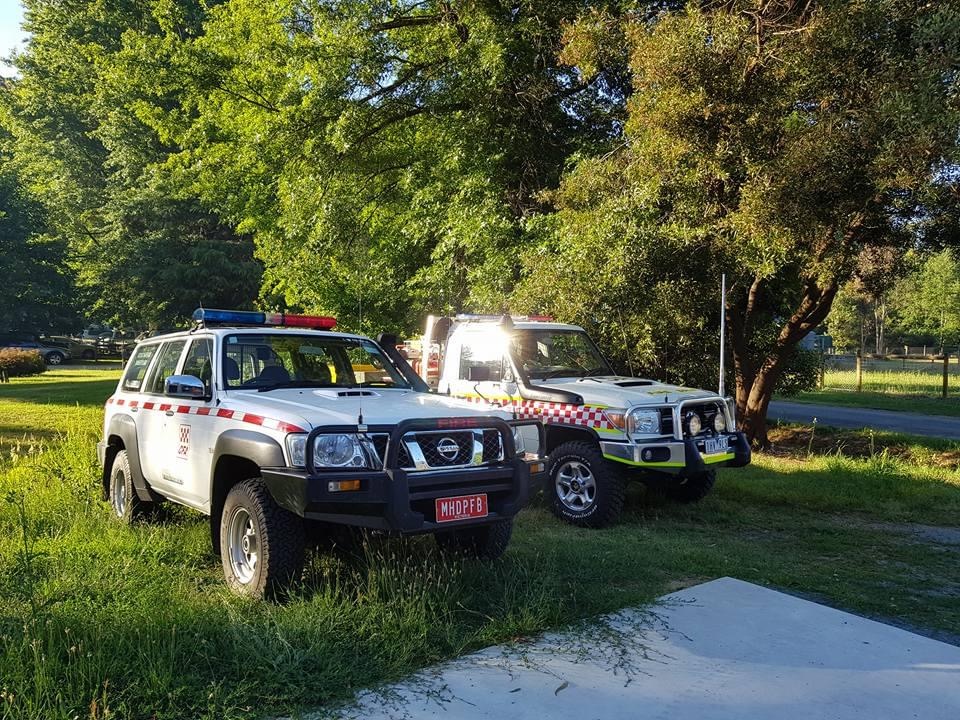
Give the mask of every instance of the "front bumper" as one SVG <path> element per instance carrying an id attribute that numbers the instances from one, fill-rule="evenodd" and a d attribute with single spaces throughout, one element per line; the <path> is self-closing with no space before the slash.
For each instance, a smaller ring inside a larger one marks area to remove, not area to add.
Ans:
<path id="1" fill-rule="evenodd" d="M 621 442 L 601 441 L 601 449 L 607 459 L 641 469 L 690 476 L 714 467 L 743 467 L 751 462 L 751 446 L 742 432 L 735 432 L 722 435 L 727 439 L 727 451 L 708 454 L 704 452 L 704 438 L 690 438 L 682 440 L 668 439 L 637 444 Z"/>
<path id="2" fill-rule="evenodd" d="M 477 467 L 412 471 L 399 467 L 398 452 L 390 450 L 406 433 L 436 428 L 438 421 L 407 421 L 390 430 L 391 437 L 382 470 L 362 470 L 310 471 L 300 468 L 278 467 L 261 469 L 262 479 L 276 502 L 288 510 L 307 519 L 374 529 L 401 534 L 425 533 L 493 523 L 513 517 L 526 505 L 537 482 L 542 482 L 546 465 L 541 458 L 514 456 L 512 437 L 508 425 L 500 419 L 480 418 L 485 427 L 498 427 L 503 434 L 508 460 Z M 486 493 L 488 513 L 485 517 L 437 523 L 434 500 L 443 498 Z M 307 440 L 307 447 L 311 447 L 315 436 L 323 432 L 357 432 L 343 427 L 315 430 Z M 336 491 L 336 482 L 359 481 L 359 490 Z"/>

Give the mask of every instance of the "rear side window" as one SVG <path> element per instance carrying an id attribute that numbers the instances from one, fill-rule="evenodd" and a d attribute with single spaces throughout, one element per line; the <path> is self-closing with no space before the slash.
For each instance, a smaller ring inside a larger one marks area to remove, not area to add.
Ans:
<path id="1" fill-rule="evenodd" d="M 147 381 L 147 387 L 145 392 L 155 394 L 163 394 L 165 381 L 167 377 L 175 374 L 178 362 L 186 343 L 184 339 L 163 344 L 158 354 L 157 361 L 151 374 Z"/>
<path id="2" fill-rule="evenodd" d="M 155 344 L 148 345 L 140 345 L 135 349 L 128 362 L 124 373 L 121 387 L 124 391 L 135 392 L 142 392 L 143 381 L 151 360 L 155 355 L 159 345 Z"/>
<path id="3" fill-rule="evenodd" d="M 461 348 L 460 363 L 460 378 L 468 379 L 472 377 L 497 382 L 501 381 L 503 373 L 503 348 L 496 342 L 487 337 L 466 336 Z"/>

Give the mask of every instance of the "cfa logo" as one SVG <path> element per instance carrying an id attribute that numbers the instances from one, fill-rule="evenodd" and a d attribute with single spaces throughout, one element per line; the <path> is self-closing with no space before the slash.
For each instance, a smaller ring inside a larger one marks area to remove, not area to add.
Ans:
<path id="1" fill-rule="evenodd" d="M 190 445 L 190 435 L 191 427 L 188 425 L 180 425 L 179 432 L 178 458 L 185 459 L 188 457 Z"/>

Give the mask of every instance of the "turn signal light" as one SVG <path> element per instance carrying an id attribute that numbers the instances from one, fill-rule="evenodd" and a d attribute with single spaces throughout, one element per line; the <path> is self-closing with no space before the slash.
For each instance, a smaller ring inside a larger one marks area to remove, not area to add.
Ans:
<path id="1" fill-rule="evenodd" d="M 361 480 L 344 480 L 342 481 L 332 481 L 328 482 L 328 492 L 356 491 L 361 489 Z"/>

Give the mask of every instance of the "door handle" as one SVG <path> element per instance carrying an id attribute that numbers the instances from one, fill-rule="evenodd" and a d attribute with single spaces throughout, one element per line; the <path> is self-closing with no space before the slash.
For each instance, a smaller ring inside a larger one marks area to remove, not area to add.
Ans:
<path id="1" fill-rule="evenodd" d="M 173 410 L 168 410 L 164 412 L 166 416 L 171 417 L 175 414 Z"/>
<path id="2" fill-rule="evenodd" d="M 132 406 L 134 407 L 130 407 L 129 409 L 131 413 L 135 413 L 137 412 L 139 408 L 136 406 Z"/>

